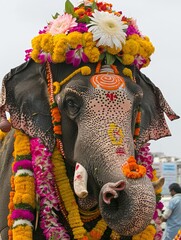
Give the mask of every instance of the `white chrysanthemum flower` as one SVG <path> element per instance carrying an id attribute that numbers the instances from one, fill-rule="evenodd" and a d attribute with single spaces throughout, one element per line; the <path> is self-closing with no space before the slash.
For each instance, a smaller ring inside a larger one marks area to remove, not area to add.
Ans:
<path id="1" fill-rule="evenodd" d="M 89 29 L 89 32 L 92 32 L 94 41 L 98 41 L 96 46 L 108 46 L 112 48 L 114 48 L 113 47 L 122 49 L 122 44 L 125 43 L 126 37 L 126 33 L 123 31 L 127 29 L 127 25 L 125 25 L 122 21 L 122 17 L 117 16 L 112 13 L 111 13 L 95 10 L 96 11 L 92 14 L 93 16 L 94 17 L 90 17 L 91 21 L 88 25 Z"/>

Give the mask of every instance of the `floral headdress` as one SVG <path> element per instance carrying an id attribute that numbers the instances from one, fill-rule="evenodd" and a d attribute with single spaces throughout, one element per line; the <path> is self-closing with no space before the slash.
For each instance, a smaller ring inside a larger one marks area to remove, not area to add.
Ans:
<path id="1" fill-rule="evenodd" d="M 42 63 L 47 61 L 55 63 L 60 63 L 65 62 L 68 64 L 73 64 L 73 66 L 78 67 L 81 61 L 95 63 L 101 60 L 105 60 L 106 64 L 113 64 L 117 60 L 123 64 L 129 66 L 134 65 L 138 68 L 146 67 L 150 62 L 150 55 L 154 52 L 154 48 L 148 37 L 142 35 L 142 34 L 138 28 L 135 20 L 124 16 L 121 11 L 114 11 L 112 8 L 112 4 L 90 0 L 84 0 L 78 7 L 74 7 L 72 3 L 68 0 L 65 2 L 65 13 L 61 15 L 57 13 L 44 29 L 39 31 L 39 35 L 32 39 L 32 49 L 26 50 L 26 56 L 25 60 L 29 60 L 31 57 L 35 62 Z M 125 70 L 124 74 L 127 75 Z"/>

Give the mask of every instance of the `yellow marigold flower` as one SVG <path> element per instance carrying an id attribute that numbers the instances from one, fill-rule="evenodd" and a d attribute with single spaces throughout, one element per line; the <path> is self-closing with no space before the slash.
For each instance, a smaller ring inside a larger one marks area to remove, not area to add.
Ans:
<path id="1" fill-rule="evenodd" d="M 134 39 L 136 41 L 141 37 L 137 34 L 133 34 L 133 35 L 128 36 L 128 39 Z"/>
<path id="2" fill-rule="evenodd" d="M 156 169 L 155 168 L 152 172 L 153 176 L 152 180 L 153 182 L 158 180 Z"/>
<path id="3" fill-rule="evenodd" d="M 42 37 L 43 37 L 43 34 L 41 34 L 33 38 L 31 42 L 33 50 L 34 49 L 40 50 L 41 49 L 41 45 L 40 45 Z"/>
<path id="4" fill-rule="evenodd" d="M 121 49 L 119 48 L 115 48 L 107 47 L 106 49 L 108 53 L 113 54 L 111 55 L 115 55 L 119 53 Z"/>
<path id="5" fill-rule="evenodd" d="M 28 204 L 33 208 L 35 208 L 35 193 L 33 194 L 26 193 L 28 194 L 23 194 L 22 197 L 22 203 L 24 203 Z"/>
<path id="6" fill-rule="evenodd" d="M 83 43 L 83 46 L 86 47 L 93 47 L 97 44 L 95 43 L 97 42 L 93 41 L 93 34 L 90 32 L 85 32 L 87 33 L 83 33 L 83 41 L 82 39 Z"/>
<path id="7" fill-rule="evenodd" d="M 19 193 L 16 192 L 13 199 L 13 203 L 16 205 L 17 204 L 24 203 L 28 204 L 32 207 L 35 208 L 35 194 L 33 191 L 30 195 L 30 193 L 26 193 L 24 194 L 21 192 L 22 193 L 18 192 Z"/>
<path id="8" fill-rule="evenodd" d="M 147 52 L 145 50 L 142 46 L 140 46 L 139 51 L 139 53 L 142 57 L 147 58 L 148 56 Z"/>
<path id="9" fill-rule="evenodd" d="M 58 55 L 56 52 L 52 54 L 52 61 L 55 63 L 61 63 L 65 61 L 65 56 L 63 55 Z"/>
<path id="10" fill-rule="evenodd" d="M 71 48 L 75 48 L 74 49 L 79 45 L 82 45 L 82 33 L 75 31 L 76 32 L 72 32 L 67 35 L 67 39 L 69 44 L 70 44 Z"/>
<path id="11" fill-rule="evenodd" d="M 23 194 L 19 193 L 16 192 L 13 199 L 13 203 L 16 204 L 20 204 L 22 201 L 22 195 Z"/>
<path id="12" fill-rule="evenodd" d="M 148 56 L 149 56 L 153 53 L 155 49 L 151 42 L 147 42 L 146 49 L 145 49 L 148 54 Z"/>
<path id="13" fill-rule="evenodd" d="M 134 236 L 133 235 L 133 240 L 153 240 L 155 235 L 156 231 L 155 227 L 152 225 L 148 225 L 146 229 L 140 233 Z"/>
<path id="14" fill-rule="evenodd" d="M 152 182 L 154 182 L 158 180 L 156 169 L 155 168 L 152 172 L 153 175 Z M 154 193 L 158 194 L 162 192 L 162 188 L 160 188 L 154 191 L 156 192 Z"/>
<path id="15" fill-rule="evenodd" d="M 60 42 L 66 43 L 67 42 L 67 38 L 66 34 L 60 33 L 62 34 L 57 34 L 53 36 L 53 45 L 56 45 L 58 43 L 56 42 L 62 41 Z"/>
<path id="16" fill-rule="evenodd" d="M 17 240 L 29 240 L 33 239 L 32 233 L 32 229 L 31 227 L 26 225 L 27 226 L 19 225 L 21 226 L 17 226 L 16 228 L 13 228 L 13 238 Z"/>
<path id="17" fill-rule="evenodd" d="M 75 14 L 79 15 L 83 15 L 85 13 L 85 9 L 82 7 L 80 8 L 79 8 L 75 10 Z"/>
<path id="18" fill-rule="evenodd" d="M 133 77 L 132 72 L 129 68 L 125 68 L 124 67 L 123 72 L 124 75 L 130 77 L 133 81 Z"/>
<path id="19" fill-rule="evenodd" d="M 35 177 L 31 176 L 26 175 L 28 176 L 23 176 L 19 175 L 21 176 L 15 176 L 14 181 L 14 183 L 18 185 L 18 184 L 22 185 L 20 184 L 25 184 L 23 185 L 27 184 L 28 186 L 33 183 L 34 183 L 34 178 Z"/>
<path id="20" fill-rule="evenodd" d="M 90 62 L 93 63 L 98 62 L 100 54 L 99 49 L 96 47 L 91 48 L 89 47 L 85 47 L 84 50 L 84 52 L 87 56 L 88 57 Z"/>
<path id="21" fill-rule="evenodd" d="M 144 39 L 139 39 L 139 41 L 138 41 L 140 45 L 140 53 L 144 58 L 145 56 L 145 58 L 150 56 L 154 51 L 154 47 L 151 42 L 148 41 Z"/>
<path id="22" fill-rule="evenodd" d="M 129 54 L 134 55 L 138 54 L 139 48 L 139 44 L 134 39 L 130 39 L 128 40 L 127 40 L 125 44 L 124 44 L 122 49 L 123 53 L 125 53 Z"/>
<path id="23" fill-rule="evenodd" d="M 51 34 L 43 34 L 41 41 L 41 47 L 45 53 L 46 51 L 47 53 L 52 52 L 53 44 L 52 45 L 53 37 Z"/>
<path id="24" fill-rule="evenodd" d="M 122 63 L 125 65 L 129 65 L 133 63 L 134 61 L 134 57 L 132 55 L 128 54 L 123 54 L 122 57 Z"/>
<path id="25" fill-rule="evenodd" d="M 58 51 L 58 53 L 62 54 L 65 53 L 68 48 L 68 44 L 67 40 L 65 36 L 60 36 L 60 33 L 58 38 L 56 35 L 53 39 L 53 47 L 54 45 L 53 51 L 55 51 L 53 52 Z"/>
<path id="26" fill-rule="evenodd" d="M 59 34 L 59 37 L 55 37 L 53 41 L 54 41 L 54 46 L 52 56 L 52 61 L 56 63 L 60 63 L 65 61 L 65 55 L 66 51 L 68 48 L 68 44 L 66 38 L 63 34 Z M 63 36 L 60 36 L 61 35 Z"/>
<path id="27" fill-rule="evenodd" d="M 148 36 L 144 36 L 144 38 L 146 41 L 150 41 L 149 37 Z"/>
<path id="28" fill-rule="evenodd" d="M 150 63 L 150 59 L 148 57 L 146 60 L 146 64 L 145 62 L 144 65 L 141 67 L 147 67 Z"/>
<path id="29" fill-rule="evenodd" d="M 15 158 L 20 155 L 26 155 L 30 154 L 30 148 L 29 137 L 21 132 L 22 131 L 18 130 L 16 132 L 16 136 L 15 143 L 14 141 L 15 147 L 14 154 Z"/>
<path id="30" fill-rule="evenodd" d="M 40 52 L 36 49 L 33 49 L 33 50 L 30 55 L 31 55 L 31 57 L 35 62 L 39 63 L 42 61 L 38 59 L 38 56 Z"/>

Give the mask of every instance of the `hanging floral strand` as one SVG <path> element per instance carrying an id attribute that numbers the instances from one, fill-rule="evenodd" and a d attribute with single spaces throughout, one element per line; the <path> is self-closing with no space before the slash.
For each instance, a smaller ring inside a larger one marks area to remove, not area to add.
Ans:
<path id="1" fill-rule="evenodd" d="M 12 167 L 13 169 L 14 177 L 11 178 L 11 187 L 16 191 L 10 193 L 10 202 L 9 206 L 11 214 L 8 218 L 9 218 L 10 226 L 12 225 L 12 234 L 9 230 L 9 239 L 17 240 L 21 239 L 26 240 L 33 240 L 33 227 L 32 223 L 34 219 L 35 199 L 35 186 L 32 167 L 31 157 L 30 150 L 29 137 L 23 133 L 19 130 L 15 130 L 14 154 L 14 162 Z"/>
<path id="2" fill-rule="evenodd" d="M 51 159 L 51 153 L 41 142 L 39 138 L 34 138 L 30 140 L 31 146 L 32 161 L 34 173 L 36 181 L 36 192 L 40 199 L 40 226 L 43 230 L 46 240 L 57 239 L 68 240 L 70 238 L 65 229 L 58 221 L 58 217 L 55 213 L 53 209 L 59 212 L 59 200 L 56 193 L 55 188 L 55 184 L 52 166 Z"/>

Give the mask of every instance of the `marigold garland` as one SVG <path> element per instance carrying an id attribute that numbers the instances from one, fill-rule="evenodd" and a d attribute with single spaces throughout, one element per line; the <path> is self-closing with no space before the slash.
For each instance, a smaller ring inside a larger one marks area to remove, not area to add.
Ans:
<path id="1" fill-rule="evenodd" d="M 10 228 L 9 233 L 8 231 L 9 240 L 33 240 L 33 228 L 32 221 L 34 220 L 35 198 L 35 186 L 31 163 L 30 146 L 29 141 L 29 137 L 23 133 L 19 130 L 15 130 L 14 154 L 14 162 L 12 166 L 14 175 L 11 178 L 11 184 L 12 190 L 10 193 L 10 201 L 9 205 L 10 213 L 8 217 L 8 225 Z"/>
<path id="2" fill-rule="evenodd" d="M 52 163 L 54 167 L 54 172 L 56 183 L 58 187 L 59 192 L 65 205 L 65 209 L 67 210 L 68 214 L 67 218 L 73 233 L 74 237 L 74 239 L 79 239 L 83 238 L 86 233 L 86 231 L 83 226 L 83 222 L 81 220 L 77 203 L 76 202 L 73 192 L 66 174 L 66 169 L 63 158 L 57 148 L 55 148 L 55 149 L 52 156 Z M 61 176 L 60 174 L 61 171 Z"/>
<path id="3" fill-rule="evenodd" d="M 84 224 L 81 218 L 81 217 L 77 203 L 68 178 L 66 173 L 66 169 L 65 165 L 64 160 L 59 151 L 57 148 L 55 148 L 52 157 L 52 163 L 54 167 L 54 172 L 56 183 L 58 187 L 59 192 L 65 205 L 65 209 L 66 209 L 68 214 L 67 217 L 69 223 L 73 233 L 74 237 L 74 239 L 86 240 L 90 239 L 99 240 L 103 235 L 107 227 L 107 225 L 103 219 L 100 220 L 93 229 L 89 232 L 84 228 Z M 117 236 L 119 235 L 114 232 L 112 236 Z M 60 174 L 61 171 L 61 176 Z"/>
<path id="4" fill-rule="evenodd" d="M 137 112 L 136 118 L 135 125 L 134 137 L 133 137 L 135 141 L 139 136 L 140 134 L 140 130 L 141 116 L 141 112 L 140 107 Z"/>
<path id="5" fill-rule="evenodd" d="M 135 235 L 136 236 L 133 236 L 132 240 L 154 240 L 154 238 L 156 231 L 155 227 L 152 225 L 148 225 L 146 229 L 139 234 Z"/>
<path id="6" fill-rule="evenodd" d="M 62 143 L 60 138 L 61 138 L 62 131 L 61 126 L 61 115 L 57 105 L 54 99 L 53 81 L 51 69 L 50 65 L 47 61 L 46 67 L 47 77 L 48 87 L 49 99 L 51 114 L 52 118 L 53 128 L 56 140 L 57 145 L 60 150 L 62 155 L 64 156 L 64 152 Z"/>

